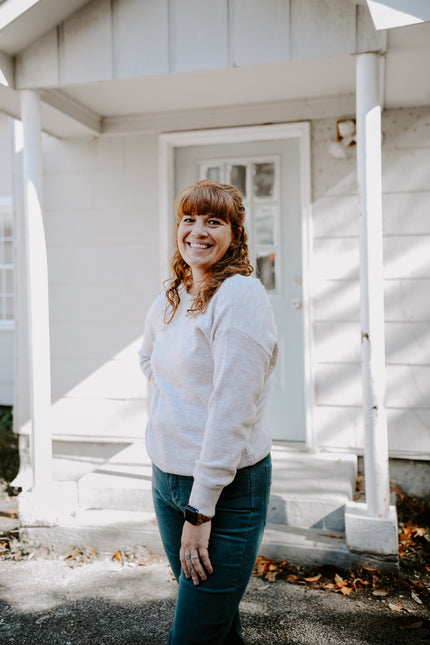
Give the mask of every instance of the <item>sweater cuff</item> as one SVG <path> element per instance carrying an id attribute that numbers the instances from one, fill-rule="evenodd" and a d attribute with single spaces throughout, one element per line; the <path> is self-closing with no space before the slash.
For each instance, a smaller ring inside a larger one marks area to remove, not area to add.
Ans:
<path id="1" fill-rule="evenodd" d="M 203 514 L 212 517 L 215 515 L 215 508 L 223 487 L 215 488 L 208 487 L 198 482 L 194 481 L 189 500 L 189 504 Z"/>

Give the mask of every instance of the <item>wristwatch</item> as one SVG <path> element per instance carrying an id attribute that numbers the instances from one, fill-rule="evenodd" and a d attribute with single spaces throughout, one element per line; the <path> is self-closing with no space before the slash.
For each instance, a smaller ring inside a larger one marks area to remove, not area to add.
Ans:
<path id="1" fill-rule="evenodd" d="M 200 525 L 211 520 L 212 518 L 208 516 L 203 515 L 195 508 L 187 504 L 184 509 L 184 519 L 193 525 Z"/>

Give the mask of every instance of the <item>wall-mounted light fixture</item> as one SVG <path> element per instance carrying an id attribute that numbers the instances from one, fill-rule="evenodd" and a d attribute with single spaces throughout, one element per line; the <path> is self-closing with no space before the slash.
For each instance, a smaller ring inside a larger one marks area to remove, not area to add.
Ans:
<path id="1" fill-rule="evenodd" d="M 337 121 L 336 125 L 337 141 L 330 143 L 329 152 L 335 159 L 343 159 L 347 158 L 347 149 L 356 145 L 356 123 L 355 119 L 345 119 Z"/>

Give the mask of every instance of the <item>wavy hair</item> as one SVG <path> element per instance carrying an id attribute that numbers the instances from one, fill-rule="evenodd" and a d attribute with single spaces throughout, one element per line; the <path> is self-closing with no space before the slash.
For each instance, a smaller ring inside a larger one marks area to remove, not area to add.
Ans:
<path id="1" fill-rule="evenodd" d="M 204 215 L 210 214 L 230 224 L 232 232 L 232 242 L 225 254 L 205 275 L 199 289 L 194 295 L 192 303 L 187 313 L 191 316 L 197 316 L 206 311 L 210 301 L 224 280 L 236 274 L 249 276 L 253 270 L 248 257 L 247 235 L 244 227 L 245 211 L 240 192 L 234 186 L 220 183 L 215 181 L 202 180 L 180 192 L 175 200 L 176 224 L 176 233 L 182 217 L 193 214 Z M 165 319 L 166 325 L 173 319 L 180 302 L 179 288 L 182 286 L 189 291 L 193 284 L 191 267 L 184 261 L 179 251 L 176 237 L 176 250 L 171 263 L 172 277 L 165 282 L 167 302 L 165 313 Z"/>

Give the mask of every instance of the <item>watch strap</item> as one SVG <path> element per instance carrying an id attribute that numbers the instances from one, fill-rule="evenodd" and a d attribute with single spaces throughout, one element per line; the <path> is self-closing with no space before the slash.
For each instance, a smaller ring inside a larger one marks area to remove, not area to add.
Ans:
<path id="1" fill-rule="evenodd" d="M 184 509 L 184 514 L 185 520 L 194 525 L 200 525 L 211 520 L 212 518 L 201 513 L 196 509 L 190 505 L 186 505 Z"/>

